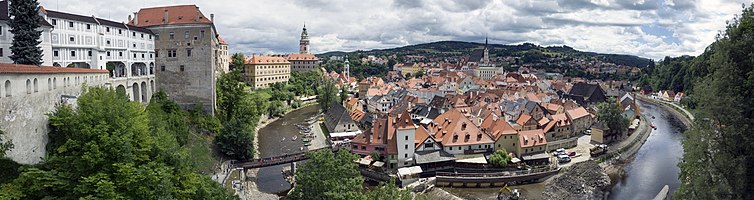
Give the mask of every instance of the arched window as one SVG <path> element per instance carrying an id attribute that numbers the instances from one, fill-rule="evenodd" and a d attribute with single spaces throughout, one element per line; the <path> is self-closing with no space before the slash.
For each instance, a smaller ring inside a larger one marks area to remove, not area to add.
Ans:
<path id="1" fill-rule="evenodd" d="M 53 79 L 53 89 L 57 89 L 57 80 L 55 76 Z"/>
<path id="2" fill-rule="evenodd" d="M 4 86 L 5 84 L 5 96 L 7 97 L 11 97 L 12 95 L 12 91 L 11 84 L 10 80 L 6 80 Z"/>
<path id="3" fill-rule="evenodd" d="M 29 79 L 27 79 L 26 84 L 26 92 L 27 94 L 31 94 L 32 93 L 31 90 L 32 92 L 31 80 Z"/>
<path id="4" fill-rule="evenodd" d="M 48 91 L 51 91 L 52 89 L 52 79 L 50 78 L 48 78 L 48 82 L 47 87 L 48 87 Z"/>
<path id="5" fill-rule="evenodd" d="M 36 77 L 33 82 L 34 90 L 35 93 L 38 92 L 38 80 Z"/>

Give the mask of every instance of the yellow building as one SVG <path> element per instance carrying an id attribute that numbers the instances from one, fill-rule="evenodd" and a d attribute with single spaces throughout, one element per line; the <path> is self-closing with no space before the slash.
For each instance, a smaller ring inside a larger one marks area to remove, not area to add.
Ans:
<path id="1" fill-rule="evenodd" d="M 280 82 L 284 83 L 288 81 L 290 77 L 291 65 L 286 57 L 276 56 L 270 56 L 255 55 L 246 58 L 244 69 L 244 81 L 255 89 L 267 88 L 272 86 L 272 84 Z"/>
<path id="2" fill-rule="evenodd" d="M 405 76 L 407 74 L 409 74 L 413 76 L 416 72 L 420 71 L 424 71 L 423 67 L 420 65 L 416 63 L 405 63 L 401 65 L 400 70 L 401 74 Z"/>

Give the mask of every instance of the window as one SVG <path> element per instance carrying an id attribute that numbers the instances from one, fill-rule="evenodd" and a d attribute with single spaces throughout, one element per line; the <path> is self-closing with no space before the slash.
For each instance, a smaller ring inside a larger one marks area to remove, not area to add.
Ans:
<path id="1" fill-rule="evenodd" d="M 123 52 L 119 52 L 119 57 L 122 57 L 123 56 Z"/>
<path id="2" fill-rule="evenodd" d="M 31 90 L 32 89 L 31 82 L 28 78 L 27 80 L 26 83 L 26 92 L 27 94 L 31 94 L 32 93 Z"/>
<path id="3" fill-rule="evenodd" d="M 200 32 L 200 37 L 203 38 L 204 38 L 205 32 L 206 31 L 202 30 Z"/>
<path id="4" fill-rule="evenodd" d="M 154 54 L 156 56 L 154 57 L 159 57 L 159 50 L 155 50 Z"/>
<path id="5" fill-rule="evenodd" d="M 185 39 L 189 39 L 190 32 L 189 31 L 185 31 Z"/>
<path id="6" fill-rule="evenodd" d="M 90 56 L 91 58 L 92 54 L 92 51 L 90 51 L 92 50 L 88 51 L 88 56 Z"/>
<path id="7" fill-rule="evenodd" d="M 133 58 L 137 58 L 137 54 L 135 52 L 133 55 Z"/>
<path id="8" fill-rule="evenodd" d="M 0 26 L 0 35 L 4 34 L 3 33 L 2 29 L 3 30 L 2 28 L 4 27 Z"/>
<path id="9" fill-rule="evenodd" d="M 70 42 L 74 42 L 75 41 L 75 37 L 71 36 L 69 39 Z"/>
<path id="10" fill-rule="evenodd" d="M 163 65 L 164 66 L 160 66 L 160 70 L 163 71 L 165 71 L 165 66 Z"/>
<path id="11" fill-rule="evenodd" d="M 168 50 L 168 56 L 169 58 L 174 57 L 176 57 L 176 50 Z"/>
<path id="12" fill-rule="evenodd" d="M 118 34 L 122 34 L 122 29 L 118 29 Z"/>
<path id="13" fill-rule="evenodd" d="M 111 43 L 110 39 L 109 41 L 108 39 L 106 42 L 107 45 L 110 45 Z"/>
<path id="14" fill-rule="evenodd" d="M 53 55 L 54 57 L 58 57 L 59 55 L 59 53 L 56 49 L 54 52 L 53 50 Z"/>
<path id="15" fill-rule="evenodd" d="M 74 22 L 69 22 L 69 27 L 72 27 L 70 28 L 74 27 Z"/>
<path id="16" fill-rule="evenodd" d="M 180 65 L 180 71 L 184 71 L 184 65 Z"/>
<path id="17" fill-rule="evenodd" d="M 405 136 L 405 140 L 408 140 L 408 136 Z"/>
<path id="18" fill-rule="evenodd" d="M 72 56 L 70 57 L 75 57 L 76 56 L 76 52 L 75 51 L 71 51 L 70 55 Z"/>
<path id="19" fill-rule="evenodd" d="M 144 38 L 144 34 L 143 33 L 139 35 L 141 36 L 139 37 Z M 150 38 L 151 40 L 151 37 Z"/>
<path id="20" fill-rule="evenodd" d="M 145 54 L 142 53 L 141 56 L 141 58 L 145 58 Z"/>
<path id="21" fill-rule="evenodd" d="M 404 145 L 404 149 L 408 149 L 408 145 Z"/>
<path id="22" fill-rule="evenodd" d="M 110 27 L 106 27 L 106 32 L 110 32 Z"/>
<path id="23" fill-rule="evenodd" d="M 433 144 L 431 143 L 425 143 L 424 146 L 424 148 L 433 148 Z"/>
<path id="24" fill-rule="evenodd" d="M 106 52 L 106 54 L 109 58 L 111 56 L 111 52 L 107 51 L 109 52 Z"/>
<path id="25" fill-rule="evenodd" d="M 57 25 L 57 20 L 55 19 L 51 19 L 52 24 L 53 26 Z"/>
<path id="26" fill-rule="evenodd" d="M 89 30 L 91 29 L 91 24 L 86 24 L 86 29 Z"/>
<path id="27" fill-rule="evenodd" d="M 3 53 L 3 48 L 0 48 L 0 57 L 4 56 Z"/>
<path id="28" fill-rule="evenodd" d="M 408 154 L 404 154 L 404 158 L 408 158 Z"/>
<path id="29" fill-rule="evenodd" d="M 132 47 L 133 45 L 133 48 L 136 48 L 137 44 L 135 43 L 133 43 Z"/>
<path id="30" fill-rule="evenodd" d="M 186 49 L 187 55 L 187 57 L 191 57 L 192 53 L 192 49 Z"/>
<path id="31" fill-rule="evenodd" d="M 170 40 L 174 39 L 174 34 L 175 36 L 174 32 L 170 32 L 169 35 L 169 39 L 172 39 Z"/>
<path id="32" fill-rule="evenodd" d="M 136 32 L 132 32 L 132 36 L 135 37 L 136 36 Z M 142 36 L 143 38 L 143 35 Z"/>

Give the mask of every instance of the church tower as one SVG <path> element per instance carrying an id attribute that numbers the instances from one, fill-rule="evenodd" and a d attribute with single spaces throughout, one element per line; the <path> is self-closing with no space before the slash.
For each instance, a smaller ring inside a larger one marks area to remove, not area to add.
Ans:
<path id="1" fill-rule="evenodd" d="M 489 64 L 489 53 L 488 44 L 488 40 L 489 39 L 485 38 L 485 43 L 483 57 L 483 63 L 485 64 Z"/>
<path id="2" fill-rule="evenodd" d="M 309 54 L 310 51 L 309 46 L 309 38 L 305 24 L 304 25 L 303 30 L 301 34 L 300 45 L 300 54 Z"/>
<path id="3" fill-rule="evenodd" d="M 350 62 L 349 62 L 347 57 L 346 56 L 345 60 L 343 72 L 343 76 L 344 76 L 346 80 L 344 81 L 348 82 L 350 79 Z"/>

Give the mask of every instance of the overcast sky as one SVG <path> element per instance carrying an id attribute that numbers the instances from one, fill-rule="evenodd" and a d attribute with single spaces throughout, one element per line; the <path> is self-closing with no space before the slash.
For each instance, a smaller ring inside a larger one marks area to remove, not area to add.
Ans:
<path id="1" fill-rule="evenodd" d="M 306 23 L 311 39 L 312 52 L 367 50 L 379 48 L 387 48 L 445 40 L 484 42 L 485 34 L 489 37 L 490 43 L 513 44 L 528 42 L 546 46 L 553 45 L 568 45 L 579 50 L 606 53 L 629 54 L 658 59 L 665 56 L 698 55 L 714 40 L 715 36 L 735 14 L 740 14 L 743 4 L 750 4 L 751 0 L 509 0 L 487 1 L 483 0 L 311 0 L 39 0 L 41 5 L 49 9 L 85 15 L 92 15 L 117 21 L 127 21 L 128 15 L 143 7 L 188 4 L 196 4 L 206 16 L 215 13 L 215 24 L 223 38 L 230 44 L 230 52 L 257 53 L 297 53 L 302 25 Z"/>

